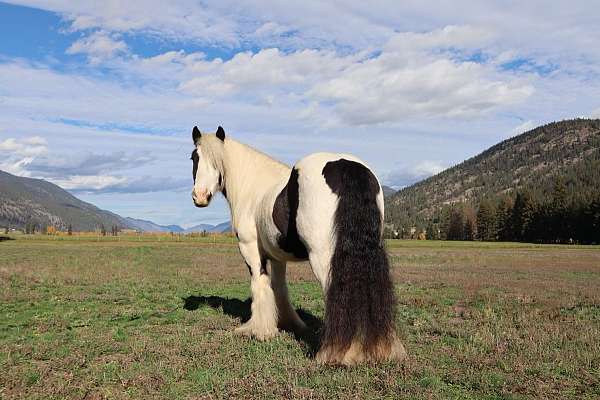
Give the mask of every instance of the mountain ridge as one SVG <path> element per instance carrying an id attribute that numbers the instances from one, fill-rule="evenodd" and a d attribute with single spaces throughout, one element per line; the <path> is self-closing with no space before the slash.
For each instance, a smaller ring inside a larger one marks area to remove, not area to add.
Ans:
<path id="1" fill-rule="evenodd" d="M 25 177 L 19 177 L 0 170 L 0 225 L 21 228 L 28 224 L 33 224 L 40 228 L 44 226 L 53 226 L 61 230 L 67 230 L 70 224 L 75 231 L 89 231 L 99 229 L 103 225 L 107 229 L 115 225 L 124 228 L 130 227 L 123 217 L 109 211 L 101 209 L 90 203 L 84 202 L 65 190 L 54 184 L 45 180 Z"/>
<path id="2" fill-rule="evenodd" d="M 550 192 L 554 181 L 558 175 L 566 177 L 569 190 L 574 195 L 587 196 L 600 186 L 600 175 L 594 171 L 600 171 L 600 119 L 576 119 L 549 123 L 505 140 L 460 163 L 426 179 L 409 186 L 386 198 L 386 222 L 395 226 L 424 224 L 436 214 L 443 206 L 461 202 L 477 201 L 484 197 L 512 193 L 518 189 L 526 187 L 541 196 Z"/>

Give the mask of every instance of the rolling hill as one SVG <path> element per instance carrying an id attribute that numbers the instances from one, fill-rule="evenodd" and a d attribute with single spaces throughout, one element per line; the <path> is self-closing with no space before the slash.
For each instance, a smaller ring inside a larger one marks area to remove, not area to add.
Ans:
<path id="1" fill-rule="evenodd" d="M 108 229 L 115 225 L 121 227 L 129 227 L 129 225 L 121 216 L 99 208 L 89 203 L 80 200 L 65 190 L 56 185 L 44 180 L 15 176 L 0 170 L 0 226 L 7 226 L 22 228 L 28 223 L 33 223 L 39 226 L 52 226 L 65 231 L 70 224 L 75 231 L 92 231 L 103 225 Z"/>
<path id="2" fill-rule="evenodd" d="M 178 225 L 160 225 L 151 221 L 127 217 L 125 220 L 134 229 L 144 232 L 163 232 L 186 233 L 199 233 L 203 232 L 216 233 L 224 233 L 231 232 L 231 222 L 225 222 L 216 225 L 208 224 L 199 224 L 185 229 Z"/>
<path id="3" fill-rule="evenodd" d="M 178 225 L 160 225 L 155 223 L 151 221 L 141 219 L 137 219 L 129 217 L 126 217 L 125 220 L 131 227 L 139 231 L 146 232 L 169 232 L 180 233 L 184 231 L 184 229 Z"/>
<path id="4" fill-rule="evenodd" d="M 600 185 L 600 119 L 577 119 L 551 123 L 506 140 L 461 163 L 427 179 L 405 188 L 386 198 L 386 222 L 395 226 L 424 224 L 445 205 L 461 202 L 476 202 L 485 197 L 512 194 L 515 190 L 526 188 L 537 196 L 542 198 L 551 192 L 555 181 L 559 177 L 565 181 L 568 195 L 572 197 L 587 198 L 597 195 Z"/>
<path id="5" fill-rule="evenodd" d="M 185 233 L 200 232 L 204 232 L 202 231 L 213 233 L 227 233 L 232 231 L 232 227 L 230 222 L 225 222 L 216 225 L 206 224 L 201 224 L 185 229 Z"/>

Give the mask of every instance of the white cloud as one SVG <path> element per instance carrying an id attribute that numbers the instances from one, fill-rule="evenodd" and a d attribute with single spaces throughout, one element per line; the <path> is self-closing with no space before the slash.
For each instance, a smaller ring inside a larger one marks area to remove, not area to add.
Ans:
<path id="1" fill-rule="evenodd" d="M 405 66 L 402 54 L 384 54 L 376 59 L 368 60 L 345 71 L 338 77 L 315 88 L 313 92 L 317 99 L 335 102 L 335 110 L 350 124 L 367 124 L 398 121 L 408 117 L 476 117 L 497 108 L 518 103 L 530 96 L 534 90 L 532 86 L 506 77 L 496 76 L 484 67 L 475 63 L 456 63 L 446 59 L 436 59 L 419 65 Z"/>
<path id="2" fill-rule="evenodd" d="M 108 125 L 113 124 L 166 130 L 173 127 L 173 121 L 180 121 L 186 126 L 190 125 L 192 112 L 198 108 L 193 96 L 183 96 L 168 87 L 127 87 L 116 82 L 95 77 L 89 77 L 79 74 L 60 73 L 44 66 L 15 62 L 11 63 L 0 63 L 0 86 L 3 90 L 2 103 L 3 114 L 34 119 L 55 120 L 70 120 L 88 124 Z"/>
<path id="3" fill-rule="evenodd" d="M 115 57 L 116 55 L 126 53 L 128 49 L 126 44 L 123 40 L 119 40 L 116 36 L 103 31 L 97 31 L 74 42 L 66 51 L 67 54 L 85 54 L 93 65 L 108 59 Z"/>
<path id="4" fill-rule="evenodd" d="M 74 31 L 86 31 L 94 29 L 101 29 L 109 32 L 138 33 L 176 40 L 189 39 L 212 44 L 225 44 L 233 46 L 240 42 L 236 32 L 236 25 L 228 17 L 217 14 L 198 2 L 190 0 L 175 0 L 168 3 L 158 0 L 134 0 L 125 2 L 117 0 L 107 0 L 100 2 L 90 1 L 24 0 L 13 3 L 44 9 L 61 14 L 65 20 L 70 22 L 70 28 Z"/>
<path id="5" fill-rule="evenodd" d="M 104 189 L 111 186 L 123 184 L 127 182 L 127 178 L 107 175 L 85 176 L 74 175 L 64 179 L 48 179 L 52 182 L 67 190 L 71 190 L 76 189 L 84 191 L 96 191 Z"/>
<path id="6" fill-rule="evenodd" d="M 279 37 L 283 34 L 291 32 L 291 28 L 279 24 L 275 22 L 270 21 L 265 23 L 260 26 L 254 31 L 253 36 L 258 39 L 273 38 Z"/>
<path id="7" fill-rule="evenodd" d="M 436 161 L 430 161 L 426 160 L 416 165 L 411 169 L 415 175 L 425 176 L 429 176 L 434 175 L 444 170 L 445 168 L 440 162 Z"/>
<path id="8" fill-rule="evenodd" d="M 590 117 L 593 118 L 600 118 L 600 108 L 597 109 L 591 112 Z"/>
<path id="9" fill-rule="evenodd" d="M 411 165 L 402 165 L 389 172 L 385 175 L 383 180 L 386 184 L 395 188 L 401 188 L 412 184 L 441 172 L 446 168 L 440 161 L 423 160 Z"/>
<path id="10" fill-rule="evenodd" d="M 29 172 L 27 168 L 30 163 L 34 161 L 35 158 L 48 152 L 47 144 L 45 139 L 37 136 L 20 139 L 14 138 L 8 138 L 4 140 L 0 140 L 0 169 L 15 175 L 24 176 L 30 176 Z"/>
<path id="11" fill-rule="evenodd" d="M 493 68 L 476 63 L 452 60 L 443 56 L 390 50 L 374 55 L 364 52 L 342 55 L 326 50 L 304 50 L 286 53 L 276 49 L 263 49 L 256 53 L 244 52 L 238 53 L 228 61 L 206 60 L 203 53 L 167 52 L 151 58 L 133 57 L 118 58 L 107 62 L 125 81 L 140 80 L 142 85 L 125 87 L 116 82 L 72 74 L 58 73 L 47 68 L 19 63 L 0 64 L 0 81 L 6 93 L 4 107 L 16 113 L 51 119 L 63 119 L 92 123 L 168 129 L 173 126 L 173 121 L 191 121 L 182 126 L 189 126 L 198 116 L 197 110 L 217 112 L 225 116 L 244 108 L 246 113 L 270 115 L 273 119 L 275 109 L 281 118 L 292 118 L 325 124 L 337 123 L 342 126 L 364 125 L 403 121 L 407 118 L 457 118 L 478 117 L 491 111 L 523 102 L 534 90 L 527 80 L 498 72 Z M 338 120 L 330 118 L 333 112 Z"/>
<path id="12" fill-rule="evenodd" d="M 0 152 L 10 157 L 14 156 L 19 157 L 32 157 L 47 153 L 47 143 L 45 139 L 39 136 L 35 136 L 22 139 L 8 138 L 3 141 L 0 141 Z"/>
<path id="13" fill-rule="evenodd" d="M 495 36 L 493 32 L 480 27 L 466 25 L 462 26 L 449 25 L 442 28 L 423 33 L 411 32 L 403 32 L 393 35 L 383 48 L 387 51 L 415 52 L 422 51 L 427 51 L 445 49 L 477 49 L 489 44 Z"/>
<path id="14" fill-rule="evenodd" d="M 260 50 L 256 53 L 246 52 L 237 53 L 229 60 L 206 60 L 203 54 L 186 54 L 182 52 L 170 52 L 146 59 L 139 58 L 130 62 L 121 62 L 118 66 L 123 73 L 172 81 L 183 94 L 204 97 L 208 103 L 218 100 L 241 102 L 267 106 L 286 105 L 302 109 L 295 115 L 313 120 L 315 114 L 336 113 L 342 125 L 359 125 L 399 121 L 409 117 L 413 118 L 422 117 L 444 118 L 480 116 L 490 111 L 522 102 L 533 93 L 534 89 L 527 79 L 516 77 L 511 73 L 499 73 L 494 67 L 468 61 L 452 60 L 448 54 L 421 53 L 423 46 L 412 47 L 408 50 L 400 48 L 396 39 L 395 45 L 379 54 L 371 55 L 367 52 L 360 52 L 349 55 L 341 55 L 329 50 L 305 50 L 285 52 L 272 48 Z M 466 34 L 455 26 L 443 32 L 444 41 L 456 31 L 460 38 Z M 412 34 L 402 40 L 412 42 L 419 34 Z M 436 40 L 427 37 L 426 42 L 432 43 Z"/>
<path id="15" fill-rule="evenodd" d="M 551 8 L 542 0 L 513 3 L 509 8 L 501 2 L 477 2 L 462 0 L 441 4 L 437 1 L 403 2 L 384 0 L 375 2 L 347 1 L 341 5 L 334 1 L 306 0 L 298 3 L 257 0 L 206 2 L 187 0 L 173 0 L 166 3 L 156 0 L 139 0 L 127 1 L 109 0 L 101 2 L 56 0 L 12 0 L 13 3 L 59 12 L 75 31 L 101 29 L 110 32 L 133 33 L 180 41 L 194 41 L 206 44 L 232 48 L 245 45 L 262 47 L 274 46 L 288 49 L 341 47 L 354 49 L 379 48 L 399 31 L 432 33 L 427 37 L 419 36 L 417 41 L 433 41 L 442 46 L 455 46 L 459 43 L 476 44 L 487 38 L 486 42 L 496 49 L 496 53 L 517 49 L 536 58 L 592 67 L 600 60 L 600 55 L 595 49 L 600 39 L 600 27 L 597 23 L 598 3 L 582 0 L 553 4 Z M 472 26 L 468 30 L 451 26 Z"/>
<path id="16" fill-rule="evenodd" d="M 257 93 L 276 92 L 295 93 L 302 96 L 307 89 L 332 78 L 361 58 L 361 54 L 349 56 L 340 56 L 331 51 L 305 50 L 288 53 L 284 53 L 275 48 L 261 49 L 258 53 L 245 52 L 237 53 L 233 58 L 225 62 L 219 60 L 210 62 L 200 60 L 192 67 L 200 76 L 191 79 L 182 83 L 181 89 L 190 93 L 200 93 L 205 92 L 215 96 L 221 96 L 235 94 L 246 90 L 250 96 Z"/>
<path id="17" fill-rule="evenodd" d="M 140 153 L 134 155 L 121 150 L 106 154 L 84 153 L 79 152 L 68 156 L 65 154 L 55 154 L 52 157 L 46 156 L 39 157 L 28 166 L 29 172 L 50 178 L 63 178 L 76 175 L 102 175 L 110 172 L 128 170 L 143 167 L 155 161 L 155 157 L 151 155 Z"/>
<path id="18" fill-rule="evenodd" d="M 131 194 L 170 191 L 179 191 L 191 187 L 190 179 L 180 179 L 145 176 L 132 178 L 130 177 L 110 175 L 72 175 L 61 179 L 57 178 L 47 178 L 47 179 L 63 188 L 76 193 L 96 194 L 113 193 Z"/>
<path id="19" fill-rule="evenodd" d="M 521 134 L 533 129 L 541 124 L 535 122 L 531 120 L 529 120 L 520 124 L 513 129 L 508 133 L 507 138 L 513 137 Z"/>

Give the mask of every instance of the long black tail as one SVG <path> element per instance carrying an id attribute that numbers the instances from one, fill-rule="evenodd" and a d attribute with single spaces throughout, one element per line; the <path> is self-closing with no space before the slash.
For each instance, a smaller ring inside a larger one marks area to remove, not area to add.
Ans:
<path id="1" fill-rule="evenodd" d="M 376 178 L 368 168 L 359 163 L 343 159 L 327 163 L 323 171 L 327 184 L 339 197 L 337 209 L 334 217 L 337 240 L 331 263 L 329 287 L 326 297 L 325 326 L 322 338 L 322 348 L 329 352 L 328 358 L 336 362 L 353 344 L 358 344 L 364 360 L 385 358 L 395 352 L 394 348 L 396 339 L 394 326 L 395 304 L 394 292 L 389 270 L 389 263 L 381 235 L 382 216 L 376 201 L 380 188 Z M 392 355 L 393 359 L 399 355 Z"/>

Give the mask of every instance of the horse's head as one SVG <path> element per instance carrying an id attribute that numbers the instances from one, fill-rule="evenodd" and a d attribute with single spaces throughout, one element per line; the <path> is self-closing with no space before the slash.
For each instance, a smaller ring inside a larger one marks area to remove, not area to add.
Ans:
<path id="1" fill-rule="evenodd" d="M 192 135 L 195 148 L 191 156 L 193 163 L 193 171 L 194 185 L 192 193 L 192 198 L 196 207 L 204 207 L 208 206 L 213 195 L 224 188 L 223 167 L 223 149 L 225 138 L 225 133 L 222 127 L 219 126 L 215 135 L 206 134 L 202 134 L 196 126 L 193 129 Z"/>

